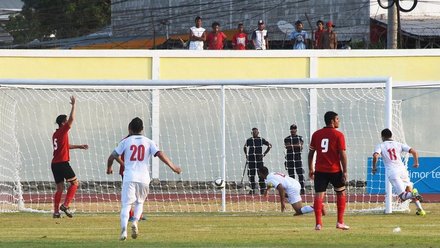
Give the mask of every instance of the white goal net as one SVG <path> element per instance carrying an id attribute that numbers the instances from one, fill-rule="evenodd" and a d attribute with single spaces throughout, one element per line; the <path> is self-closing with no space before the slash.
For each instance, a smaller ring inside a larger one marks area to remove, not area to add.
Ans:
<path id="1" fill-rule="evenodd" d="M 114 164 L 114 175 L 106 175 L 106 160 L 119 141 L 126 136 L 129 121 L 136 116 L 144 120 L 144 134 L 153 139 L 164 152 L 184 170 L 181 175 L 174 174 L 154 157 L 151 174 L 153 179 L 145 206 L 145 212 L 209 212 L 224 211 L 235 212 L 278 211 L 278 197 L 271 191 L 267 199 L 257 194 L 249 194 L 249 183 L 245 169 L 246 161 L 243 149 L 246 139 L 251 138 L 251 128 L 258 127 L 261 136 L 272 144 L 273 148 L 263 160 L 270 171 L 287 173 L 284 165 L 285 157 L 284 138 L 290 134 L 289 125 L 296 124 L 304 142 L 302 157 L 305 180 L 305 193 L 303 201 L 313 203 L 313 186 L 308 177 L 307 156 L 311 133 L 324 125 L 323 114 L 331 109 L 340 115 L 341 123 L 340 129 L 346 136 L 349 176 L 347 191 L 348 211 L 383 210 L 385 197 L 383 176 L 369 177 L 368 160 L 375 146 L 380 140 L 380 131 L 389 125 L 385 112 L 387 108 L 386 79 L 340 79 L 318 80 L 307 80 L 200 82 L 172 82 L 150 81 L 133 83 L 111 82 L 112 86 L 104 86 L 105 82 L 93 82 L 65 85 L 54 83 L 1 84 L 0 92 L 0 212 L 28 209 L 42 211 L 51 211 L 55 185 L 50 167 L 52 156 L 51 136 L 56 128 L 55 119 L 59 114 L 67 114 L 70 110 L 69 97 L 74 94 L 77 99 L 77 117 L 69 134 L 70 144 L 89 144 L 89 150 L 71 150 L 71 165 L 81 183 L 71 207 L 80 212 L 95 212 L 118 211 L 121 187 L 121 178 L 118 174 L 118 165 Z M 404 140 L 401 122 L 400 102 L 392 102 L 392 127 L 397 139 Z M 212 181 L 220 176 L 226 179 L 225 191 L 214 188 Z M 335 196 L 330 188 L 327 199 L 327 210 L 335 210 Z"/>

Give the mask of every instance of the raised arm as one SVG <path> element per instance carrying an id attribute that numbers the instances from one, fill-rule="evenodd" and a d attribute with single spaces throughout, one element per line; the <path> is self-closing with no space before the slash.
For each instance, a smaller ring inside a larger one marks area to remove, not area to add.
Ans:
<path id="1" fill-rule="evenodd" d="M 71 127 L 75 118 L 75 106 L 76 100 L 75 96 L 71 96 L 70 99 L 70 104 L 72 105 L 70 115 L 69 113 L 69 117 L 67 121 L 67 126 L 68 124 L 70 128 Z"/>
<path id="2" fill-rule="evenodd" d="M 156 156 L 163 162 L 169 166 L 175 173 L 180 174 L 181 172 L 181 168 L 173 163 L 164 152 L 160 151 L 158 152 L 157 152 L 155 156 Z"/>

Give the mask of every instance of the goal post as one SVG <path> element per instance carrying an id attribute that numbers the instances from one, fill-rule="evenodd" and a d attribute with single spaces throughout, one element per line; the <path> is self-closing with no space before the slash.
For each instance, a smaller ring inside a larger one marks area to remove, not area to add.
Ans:
<path id="1" fill-rule="evenodd" d="M 382 208 L 391 213 L 393 198 L 388 190 L 389 201 L 384 208 L 385 197 L 383 193 L 369 194 L 366 189 L 368 160 L 375 145 L 380 142 L 379 132 L 385 127 L 392 127 L 393 131 L 402 129 L 399 102 L 392 101 L 392 78 L 329 78 L 325 79 L 214 80 L 10 80 L 6 79 L 0 80 L 0 133 L 1 138 L 0 163 L 0 211 L 14 211 L 26 209 L 51 211 L 53 193 L 55 189 L 50 168 L 52 149 L 50 138 L 57 127 L 54 123 L 56 116 L 70 111 L 69 95 L 77 96 L 77 117 L 69 134 L 70 143 L 88 143 L 90 148 L 86 151 L 71 151 L 71 164 L 80 181 L 80 186 L 72 206 L 79 212 L 119 211 L 121 178 L 116 174 L 109 176 L 105 174 L 106 159 L 119 141 L 126 136 L 129 121 L 137 115 L 144 120 L 145 135 L 152 138 L 183 170 L 182 175 L 175 175 L 156 159 L 152 159 L 150 194 L 146 203 L 145 211 L 178 212 L 215 212 L 220 211 L 237 212 L 278 211 L 277 196 L 271 191 L 268 198 L 248 194 L 248 176 L 244 175 L 244 186 L 239 183 L 246 163 L 243 146 L 253 127 L 259 128 L 261 136 L 273 144 L 273 148 L 265 158 L 265 164 L 270 170 L 287 173 L 284 165 L 285 155 L 283 139 L 289 135 L 289 126 L 294 122 L 298 127 L 298 134 L 303 136 L 305 142 L 302 158 L 306 181 L 306 194 L 302 199 L 310 204 L 313 200 L 313 184 L 308 180 L 307 153 L 311 135 L 318 127 L 324 126 L 323 115 L 328 109 L 337 112 L 341 118 L 341 130 L 346 135 L 349 161 L 348 211 L 361 211 Z M 228 182 L 223 190 L 214 189 L 211 181 L 220 176 Z M 329 188 L 328 207 L 330 211 L 335 209 L 334 199 Z M 403 132 L 397 131 L 397 139 L 404 140 Z"/>

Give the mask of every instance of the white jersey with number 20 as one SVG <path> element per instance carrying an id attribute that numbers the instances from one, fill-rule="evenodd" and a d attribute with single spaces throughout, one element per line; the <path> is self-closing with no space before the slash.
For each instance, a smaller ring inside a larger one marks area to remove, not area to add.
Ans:
<path id="1" fill-rule="evenodd" d="M 120 142 L 116 148 L 115 152 L 120 155 L 124 152 L 124 163 L 125 167 L 123 177 L 123 182 L 137 182 L 145 184 L 149 184 L 150 180 L 150 160 L 151 156 L 156 154 L 159 150 L 153 141 L 142 135 L 131 135 Z"/>

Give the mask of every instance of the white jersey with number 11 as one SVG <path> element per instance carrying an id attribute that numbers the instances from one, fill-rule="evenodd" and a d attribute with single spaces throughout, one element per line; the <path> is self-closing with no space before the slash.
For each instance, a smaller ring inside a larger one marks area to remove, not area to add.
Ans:
<path id="1" fill-rule="evenodd" d="M 400 143 L 399 142 L 390 140 L 391 141 L 384 141 L 384 142 L 377 145 L 374 151 L 376 153 L 380 154 L 381 156 L 386 169 L 392 169 L 390 170 L 396 169 L 405 168 L 405 166 L 402 161 L 401 154 L 403 152 L 407 152 L 411 149 L 408 145 Z"/>

